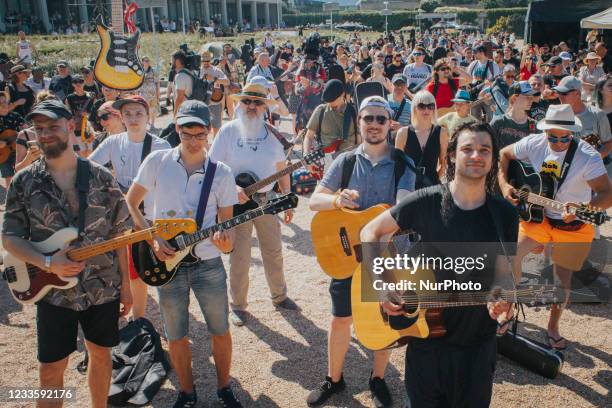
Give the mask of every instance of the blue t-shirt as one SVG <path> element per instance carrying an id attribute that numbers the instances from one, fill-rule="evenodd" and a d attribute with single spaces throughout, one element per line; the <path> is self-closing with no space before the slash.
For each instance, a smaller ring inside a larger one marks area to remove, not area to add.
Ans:
<path id="1" fill-rule="evenodd" d="M 408 99 L 405 97 L 406 101 L 402 111 L 399 117 L 396 121 L 398 121 L 402 126 L 406 126 L 410 125 L 411 115 L 411 105 Z M 397 114 L 397 112 L 402 102 L 395 102 L 392 94 L 390 94 L 387 99 L 391 108 L 394 112 L 393 119 Z"/>

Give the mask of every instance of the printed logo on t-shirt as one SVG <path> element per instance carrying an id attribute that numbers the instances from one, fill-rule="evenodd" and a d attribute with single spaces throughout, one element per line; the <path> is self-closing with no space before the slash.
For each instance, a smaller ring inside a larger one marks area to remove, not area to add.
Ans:
<path id="1" fill-rule="evenodd" d="M 553 160 L 549 160 L 542 163 L 541 171 L 539 171 L 543 174 L 548 174 L 558 179 L 560 178 L 560 170 L 559 166 L 557 162 Z"/>

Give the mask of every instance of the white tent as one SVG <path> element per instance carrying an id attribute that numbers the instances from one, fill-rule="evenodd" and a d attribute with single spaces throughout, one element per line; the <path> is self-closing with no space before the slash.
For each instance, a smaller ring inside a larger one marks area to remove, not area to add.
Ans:
<path id="1" fill-rule="evenodd" d="M 588 29 L 612 29 L 612 7 L 608 8 L 608 9 L 594 15 L 588 17 L 581 20 L 581 27 Z"/>

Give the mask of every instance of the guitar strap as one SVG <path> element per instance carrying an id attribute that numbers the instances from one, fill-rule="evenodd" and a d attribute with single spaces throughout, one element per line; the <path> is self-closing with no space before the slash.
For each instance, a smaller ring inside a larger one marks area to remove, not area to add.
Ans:
<path id="1" fill-rule="evenodd" d="M 287 140 L 275 127 L 267 123 L 263 123 L 268 132 L 272 133 L 275 137 L 281 144 L 285 150 L 291 149 L 294 145 L 288 141 Z"/>
<path id="2" fill-rule="evenodd" d="M 81 240 L 84 234 L 85 224 L 85 213 L 88 205 L 87 202 L 87 195 L 89 191 L 90 171 L 90 164 L 89 160 L 79 157 L 77 161 L 76 187 L 78 194 L 79 205 L 78 222 L 78 239 Z"/>
<path id="3" fill-rule="evenodd" d="M 150 153 L 151 151 L 152 142 L 152 138 L 151 134 L 147 132 L 144 139 L 143 143 L 143 147 L 141 155 L 141 164 Z"/>
<path id="4" fill-rule="evenodd" d="M 573 138 L 572 138 L 563 162 L 561 168 L 559 180 L 558 180 L 555 194 L 555 198 L 567 176 L 568 175 L 570 166 L 572 162 L 578 146 L 578 142 Z"/>
<path id="5" fill-rule="evenodd" d="M 205 169 L 203 168 L 205 172 L 203 183 L 198 206 L 196 214 L 196 221 L 198 228 L 201 228 L 207 204 L 211 190 L 212 184 L 217 167 L 217 163 L 212 161 L 209 157 L 208 164 Z"/>

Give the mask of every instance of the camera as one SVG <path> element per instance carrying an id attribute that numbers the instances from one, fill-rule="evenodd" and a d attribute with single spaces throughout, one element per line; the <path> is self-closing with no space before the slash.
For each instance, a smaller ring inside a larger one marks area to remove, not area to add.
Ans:
<path id="1" fill-rule="evenodd" d="M 188 70 L 195 71 L 199 70 L 201 63 L 201 56 L 193 51 L 189 49 L 185 42 L 178 47 L 186 54 L 186 61 L 185 66 Z"/>

